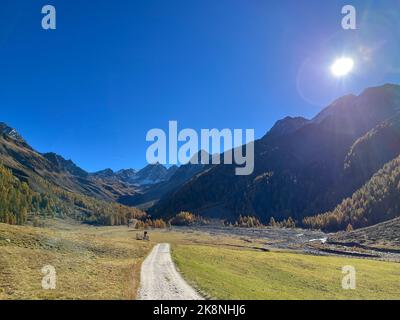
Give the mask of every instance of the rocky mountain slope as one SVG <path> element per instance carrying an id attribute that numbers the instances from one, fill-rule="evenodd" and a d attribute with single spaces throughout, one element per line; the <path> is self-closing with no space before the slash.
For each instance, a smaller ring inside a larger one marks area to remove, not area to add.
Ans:
<path id="1" fill-rule="evenodd" d="M 123 169 L 115 172 L 111 169 L 107 169 L 97 172 L 90 174 L 94 179 L 100 179 L 106 181 L 112 182 L 118 181 L 133 185 L 142 186 L 153 185 L 162 182 L 168 181 L 174 174 L 178 168 L 177 166 L 172 166 L 168 168 L 160 164 L 151 164 L 138 171 L 131 169 Z"/>
<path id="2" fill-rule="evenodd" d="M 121 203 L 126 205 L 137 206 L 144 209 L 151 207 L 162 198 L 169 198 L 174 192 L 176 190 L 187 183 L 192 179 L 205 170 L 210 166 L 205 166 L 200 164 L 193 164 L 189 162 L 188 164 L 184 164 L 179 167 L 174 166 L 169 169 L 169 173 L 172 173 L 167 180 L 154 184 L 144 186 L 135 194 L 131 196 L 129 195 L 121 197 L 118 201 Z M 201 155 L 205 151 L 201 151 L 195 155 L 198 163 Z"/>
<path id="3" fill-rule="evenodd" d="M 60 156 L 54 153 L 48 153 L 42 154 L 36 151 L 28 145 L 22 137 L 18 134 L 16 130 L 4 124 L 1 125 L 0 146 L 0 160 L 3 165 L 11 170 L 15 176 L 22 181 L 29 182 L 30 186 L 39 191 L 43 190 L 43 185 L 48 182 L 67 191 L 79 193 L 89 196 L 104 200 L 113 201 L 122 195 L 133 194 L 136 192 L 134 187 L 121 181 L 106 182 L 99 179 L 94 179 L 86 172 L 74 164 L 71 160 L 67 160 Z"/>

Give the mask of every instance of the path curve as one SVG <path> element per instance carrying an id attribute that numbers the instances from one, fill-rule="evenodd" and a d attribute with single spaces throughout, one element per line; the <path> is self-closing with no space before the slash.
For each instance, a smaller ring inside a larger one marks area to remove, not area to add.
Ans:
<path id="1" fill-rule="evenodd" d="M 171 258 L 170 249 L 170 244 L 164 243 L 155 246 L 150 254 L 143 263 L 141 269 L 141 286 L 139 292 L 139 300 L 201 300 L 203 299 L 192 287 L 188 285 L 178 272 Z"/>

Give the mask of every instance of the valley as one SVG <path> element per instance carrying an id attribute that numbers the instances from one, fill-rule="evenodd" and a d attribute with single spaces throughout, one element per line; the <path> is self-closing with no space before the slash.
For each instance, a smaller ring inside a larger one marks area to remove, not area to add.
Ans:
<path id="1" fill-rule="evenodd" d="M 364 90 L 359 96 L 350 95 L 339 98 L 311 119 L 287 117 L 279 121 L 261 139 L 254 141 L 255 153 L 254 172 L 246 176 L 236 176 L 235 165 L 189 163 L 168 168 L 158 163 L 139 169 L 105 170 L 88 172 L 54 152 L 42 153 L 33 149 L 17 130 L 0 122 L 0 299 L 136 299 L 142 297 L 177 297 L 169 291 L 212 299 L 400 299 L 399 275 L 400 249 L 399 234 L 400 200 L 400 86 L 389 84 Z M 45 290 L 41 287 L 42 267 L 51 265 L 56 269 L 57 285 L 55 290 Z M 358 287 L 354 290 L 343 290 L 341 282 L 346 265 L 356 269 Z M 148 289 L 160 275 L 160 294 Z M 200 151 L 193 156 L 199 159 L 211 156 Z"/>
<path id="2" fill-rule="evenodd" d="M 311 119 L 287 117 L 279 121 L 261 138 L 254 142 L 255 161 L 254 173 L 244 176 L 237 176 L 234 164 L 203 165 L 200 160 L 211 156 L 203 150 L 194 155 L 189 163 L 168 168 L 158 163 L 148 165 L 141 170 L 123 169 L 116 171 L 106 169 L 96 172 L 88 172 L 54 152 L 41 153 L 33 149 L 17 130 L 4 123 L 0 123 L 0 163 L 21 182 L 26 182 L 33 191 L 50 198 L 55 205 L 49 209 L 53 215 L 74 215 L 84 221 L 96 224 L 125 224 L 130 218 L 147 217 L 168 221 L 181 211 L 186 211 L 208 218 L 223 220 L 233 224 L 240 216 L 256 216 L 265 226 L 272 219 L 281 222 L 290 218 L 300 227 L 333 232 L 366 227 L 398 217 L 399 205 L 397 199 L 400 195 L 399 183 L 400 119 L 399 115 L 400 85 L 387 84 L 378 87 L 367 88 L 359 95 L 348 95 L 337 99 Z M 116 216 L 109 209 L 97 210 L 101 207 L 107 207 L 106 203 L 112 203 L 114 210 L 124 212 Z M 147 211 L 142 213 L 128 207 L 135 207 Z"/>
<path id="3" fill-rule="evenodd" d="M 72 220 L 57 219 L 49 221 L 41 228 L 0 224 L 0 264 L 1 268 L 0 289 L 0 299 L 134 299 L 139 298 L 141 264 L 157 244 L 166 243 L 171 244 L 172 258 L 182 276 L 199 294 L 208 299 L 400 299 L 400 285 L 397 280 L 400 275 L 399 262 L 388 262 L 381 258 L 358 258 L 337 254 L 324 254 L 316 248 L 312 252 L 305 246 L 314 237 L 326 236 L 320 233 L 310 233 L 305 230 L 264 229 L 244 229 L 237 230 L 217 228 L 199 228 L 175 227 L 170 230 L 148 230 L 151 241 L 137 241 L 136 235 L 139 231 L 125 226 L 105 227 L 96 227 L 80 224 Z M 357 290 L 344 290 L 341 286 L 342 266 L 353 265 L 357 271 Z M 41 288 L 42 267 L 49 264 L 54 266 L 57 273 L 56 290 L 45 290 Z M 297 240 L 304 231 L 304 240 Z"/>

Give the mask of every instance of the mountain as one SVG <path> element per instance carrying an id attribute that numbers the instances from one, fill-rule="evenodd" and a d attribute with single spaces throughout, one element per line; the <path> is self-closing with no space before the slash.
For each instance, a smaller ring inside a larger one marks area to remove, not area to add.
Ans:
<path id="1" fill-rule="evenodd" d="M 115 172 L 111 169 L 107 169 L 90 174 L 94 179 L 100 179 L 104 181 L 113 182 L 119 181 L 125 183 L 133 185 L 140 186 L 152 185 L 169 180 L 177 170 L 179 168 L 176 166 L 172 166 L 168 169 L 164 166 L 160 164 L 151 164 L 138 171 L 131 169 L 123 169 Z"/>
<path id="2" fill-rule="evenodd" d="M 88 173 L 69 160 L 54 153 L 48 153 L 42 154 L 36 151 L 20 136 L 16 130 L 1 122 L 0 129 L 0 183 L 3 187 L 0 191 L 0 222 L 15 224 L 24 224 L 29 220 L 38 221 L 39 217 L 69 216 L 80 221 L 93 224 L 112 225 L 126 224 L 129 219 L 136 218 L 143 218 L 147 215 L 143 211 L 118 204 L 114 201 L 123 195 L 134 194 L 135 190 L 131 185 L 125 184 L 120 181 L 105 182 L 100 179 L 95 179 Z"/>
<path id="3" fill-rule="evenodd" d="M 60 156 L 54 153 L 48 153 L 42 154 L 36 151 L 26 143 L 24 139 L 18 134 L 16 130 L 4 124 L 1 125 L 0 148 L 0 161 L 4 166 L 12 171 L 14 175 L 22 181 L 27 182 L 35 190 L 40 192 L 44 190 L 47 183 L 51 184 L 67 191 L 77 193 L 107 201 L 113 201 L 123 195 L 131 194 L 135 194 L 135 188 L 120 181 L 116 181 L 112 183 L 93 178 L 86 172 L 74 164 L 71 160 L 67 160 Z"/>
<path id="4" fill-rule="evenodd" d="M 349 168 L 346 164 L 351 163 L 351 169 L 362 165 L 363 159 L 353 158 L 351 152 L 361 147 L 359 140 L 371 131 L 397 115 L 400 110 L 400 86 L 388 84 L 380 87 L 367 89 L 358 96 L 350 95 L 338 99 L 310 120 L 302 118 L 286 118 L 280 121 L 262 138 L 255 142 L 255 170 L 251 176 L 235 176 L 235 165 L 218 165 L 206 169 L 186 183 L 180 186 L 173 192 L 162 197 L 150 210 L 153 215 L 172 216 L 183 209 L 207 216 L 233 220 L 240 215 L 256 215 L 266 223 L 272 216 L 279 220 L 292 217 L 299 221 L 306 217 L 331 210 L 344 198 L 350 196 L 356 189 L 361 187 L 374 172 L 370 172 L 363 176 L 356 173 L 357 177 L 349 176 Z M 384 164 L 381 162 L 396 154 L 396 150 L 381 159 L 376 158 L 372 171 Z M 354 178 L 355 182 L 347 186 L 348 177 Z"/>
<path id="5" fill-rule="evenodd" d="M 0 122 L 0 134 L 6 137 L 8 137 L 20 143 L 26 144 L 25 140 L 22 137 L 15 129 L 10 127 L 6 124 L 4 122 Z"/>
<path id="6" fill-rule="evenodd" d="M 174 165 L 169 168 L 168 169 L 167 174 L 166 174 L 164 179 L 166 180 L 164 181 L 167 181 L 171 179 L 175 174 L 178 170 L 180 168 L 176 165 Z"/>
<path id="7" fill-rule="evenodd" d="M 45 153 L 44 152 L 43 157 L 53 164 L 55 171 L 59 173 L 63 172 L 67 172 L 72 175 L 75 176 L 83 178 L 87 178 L 88 177 L 88 173 L 74 164 L 72 160 L 67 160 L 62 157 L 61 156 L 54 153 Z"/>
<path id="8" fill-rule="evenodd" d="M 367 183 L 354 193 L 351 197 L 347 198 L 332 211 L 312 217 L 305 218 L 303 222 L 305 226 L 328 231 L 332 231 L 345 230 L 349 224 L 355 229 L 365 227 L 395 218 L 400 216 L 400 156 L 399 156 L 387 164 L 372 177 Z"/>
<path id="9" fill-rule="evenodd" d="M 131 183 L 133 180 L 137 172 L 136 170 L 132 169 L 124 169 L 117 171 L 116 174 L 121 180 L 127 183 Z"/>
<path id="10" fill-rule="evenodd" d="M 200 164 L 193 164 L 190 162 L 179 167 L 173 166 L 168 170 L 167 179 L 164 181 L 154 184 L 145 186 L 135 194 L 131 196 L 124 196 L 117 200 L 124 205 L 137 206 L 140 208 L 147 209 L 152 206 L 162 198 L 169 198 L 170 194 L 190 180 L 205 169 L 205 166 Z M 198 162 L 203 152 L 203 150 L 196 155 Z"/>
<path id="11" fill-rule="evenodd" d="M 113 170 L 109 168 L 102 170 L 91 174 L 93 177 L 101 179 L 112 179 L 116 176 Z"/>
<path id="12" fill-rule="evenodd" d="M 381 123 L 368 132 L 354 143 L 346 157 L 344 171 L 348 184 L 352 184 L 356 181 L 356 185 L 371 178 L 373 174 L 377 172 L 383 165 L 393 159 L 400 154 L 400 113 Z"/>
<path id="13" fill-rule="evenodd" d="M 392 117 L 395 113 L 400 111 L 400 100 L 399 85 L 387 84 L 383 86 L 366 89 L 360 96 L 348 95 L 337 100 L 317 115 L 312 121 L 315 123 L 321 123 L 325 122 L 327 126 L 331 126 L 331 129 L 342 129 L 355 134 L 368 131 L 382 121 Z"/>
<path id="14" fill-rule="evenodd" d="M 276 122 L 276 123 L 273 127 L 267 134 L 270 137 L 278 137 L 289 134 L 298 130 L 310 122 L 311 121 L 302 117 L 287 117 L 283 119 Z"/>
<path id="15" fill-rule="evenodd" d="M 93 173 L 90 173 L 91 178 L 96 180 L 100 180 L 107 183 L 119 183 L 117 182 L 124 183 L 129 185 L 133 185 L 135 183 L 134 180 L 136 173 L 137 172 L 133 169 L 123 169 L 116 172 L 109 168 Z"/>
<path id="16" fill-rule="evenodd" d="M 167 181 L 176 170 L 175 166 L 168 169 L 164 166 L 158 163 L 156 164 L 150 164 L 136 173 L 135 177 L 133 179 L 134 183 L 141 185 L 150 185 L 158 183 L 163 181 Z"/>
<path id="17" fill-rule="evenodd" d="M 25 191 L 23 182 L 27 182 L 36 198 L 50 190 L 61 199 L 66 199 L 83 210 L 90 221 L 102 221 L 111 224 L 126 221 L 117 212 L 129 212 L 122 206 L 106 204 L 115 202 L 147 208 L 152 216 L 169 218 L 181 211 L 188 211 L 208 217 L 234 221 L 241 215 L 255 215 L 265 224 L 272 217 L 279 221 L 291 217 L 304 226 L 329 230 L 341 230 L 351 224 L 353 228 L 360 228 L 398 216 L 398 172 L 400 148 L 400 86 L 388 84 L 383 86 L 367 89 L 358 96 L 350 95 L 338 99 L 310 120 L 299 117 L 288 117 L 277 122 L 265 136 L 255 142 L 255 170 L 250 176 L 236 176 L 236 165 L 197 165 L 190 163 L 179 167 L 173 166 L 169 168 L 157 163 L 147 166 L 139 171 L 128 169 L 117 171 L 107 169 L 94 173 L 89 173 L 77 166 L 74 162 L 54 153 L 40 153 L 33 149 L 16 130 L 3 123 L 0 124 L 0 162 L 5 168 L 5 181 L 11 185 L 7 170 L 21 182 L 18 188 Z M 51 201 L 52 205 L 42 207 L 61 208 L 57 201 Z M 94 209 L 97 213 L 94 219 L 90 214 Z M 100 205 L 95 199 L 108 202 Z M 43 203 L 37 199 L 36 205 Z"/>

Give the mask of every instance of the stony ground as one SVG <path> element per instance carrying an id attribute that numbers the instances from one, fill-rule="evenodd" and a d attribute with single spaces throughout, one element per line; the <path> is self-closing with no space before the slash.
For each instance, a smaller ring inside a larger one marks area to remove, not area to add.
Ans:
<path id="1" fill-rule="evenodd" d="M 328 234 L 318 231 L 300 229 L 258 228 L 254 229 L 213 226 L 203 226 L 187 228 L 174 228 L 182 232 L 192 230 L 207 233 L 211 236 L 224 235 L 236 236 L 243 240 L 257 244 L 257 249 L 261 250 L 263 249 L 267 250 L 272 249 L 296 251 L 316 255 L 327 255 L 348 256 L 382 260 L 400 262 L 400 218 L 392 221 L 364 229 L 361 229 L 350 233 L 346 232 L 334 234 Z"/>
<path id="2" fill-rule="evenodd" d="M 395 218 L 397 219 L 392 220 L 372 226 L 367 228 L 356 230 L 352 232 L 348 233 L 339 233 L 331 237 L 333 241 L 334 240 L 341 242 L 352 242 L 361 244 L 367 246 L 378 248 L 399 250 L 400 253 L 400 218 Z"/>

